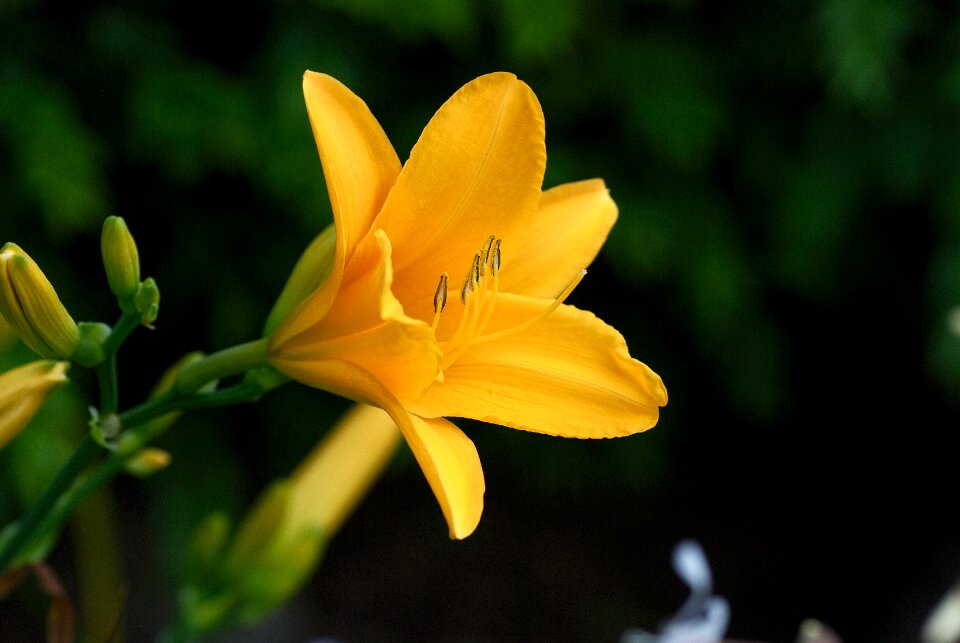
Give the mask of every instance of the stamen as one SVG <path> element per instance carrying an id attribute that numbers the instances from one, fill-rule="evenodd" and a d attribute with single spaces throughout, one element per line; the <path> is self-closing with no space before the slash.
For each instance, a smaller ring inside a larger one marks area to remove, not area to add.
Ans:
<path id="1" fill-rule="evenodd" d="M 442 312 L 445 306 L 447 298 L 448 284 L 448 273 L 444 271 L 440 277 L 434 298 L 434 310 L 436 314 Z"/>
<path id="2" fill-rule="evenodd" d="M 587 274 L 587 270 L 583 270 L 547 308 L 534 317 L 513 327 L 504 329 L 490 334 L 473 338 L 470 343 L 481 343 L 489 341 L 496 341 L 515 333 L 526 329 L 545 318 L 560 306 Z"/>
<path id="3" fill-rule="evenodd" d="M 488 265 L 490 258 L 490 253 L 496 239 L 494 235 L 491 235 L 486 241 L 481 252 L 483 259 L 480 265 L 479 275 L 483 277 L 485 270 L 485 266 Z"/>
<path id="4" fill-rule="evenodd" d="M 463 304 L 466 304 L 471 291 L 476 290 L 479 285 L 480 269 L 480 252 L 477 252 L 474 256 L 470 269 L 465 277 L 464 284 L 461 291 L 461 300 Z"/>
<path id="5" fill-rule="evenodd" d="M 482 333 L 493 314 L 496 302 L 496 295 L 499 290 L 499 270 L 501 257 L 500 250 L 500 245 L 503 239 L 495 239 L 495 242 L 487 249 L 486 256 L 492 278 L 492 286 L 486 283 L 490 280 L 485 280 L 483 290 L 485 294 L 488 290 L 493 292 L 487 299 L 489 303 L 484 310 L 477 326 L 477 333 Z"/>
<path id="6" fill-rule="evenodd" d="M 434 309 L 435 313 L 432 324 L 432 330 L 436 331 L 439 322 L 440 316 L 445 306 L 447 298 L 448 282 L 448 272 L 443 272 L 440 278 L 434 297 Z"/>
<path id="7" fill-rule="evenodd" d="M 494 275 L 498 275 L 500 267 L 501 259 L 501 252 L 500 248 L 502 239 L 497 239 L 494 246 L 493 251 L 493 259 L 490 265 L 491 269 L 491 273 Z M 488 254 L 488 261 L 489 259 L 489 252 Z"/>

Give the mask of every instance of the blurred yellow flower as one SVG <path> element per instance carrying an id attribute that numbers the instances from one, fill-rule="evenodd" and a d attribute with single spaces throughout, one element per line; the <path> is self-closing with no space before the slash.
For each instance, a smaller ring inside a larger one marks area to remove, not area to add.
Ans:
<path id="1" fill-rule="evenodd" d="M 190 603 L 186 618 L 198 632 L 211 629 L 235 615 L 242 622 L 253 622 L 291 597 L 311 575 L 327 543 L 383 470 L 400 442 L 400 434 L 393 420 L 381 409 L 361 404 L 354 407 L 324 438 L 290 477 L 276 482 L 265 491 L 246 515 L 232 538 L 227 542 L 228 525 L 223 514 L 213 514 L 196 530 L 191 548 L 196 569 L 208 569 L 213 573 L 202 575 L 194 594 L 199 600 Z"/>
<path id="2" fill-rule="evenodd" d="M 0 374 L 0 449 L 12 440 L 30 421 L 53 390 L 67 381 L 66 372 L 69 363 L 39 360 Z"/>
<path id="3" fill-rule="evenodd" d="M 539 103 L 528 86 L 509 73 L 486 74 L 463 87 L 436 112 L 403 167 L 387 137 L 363 101 L 332 77 L 307 71 L 303 83 L 308 112 L 321 159 L 334 214 L 335 244 L 314 243 L 320 249 L 334 244 L 332 261 L 322 257 L 301 259 L 301 265 L 323 266 L 313 288 L 270 329 L 269 363 L 290 378 L 383 408 L 399 427 L 435 493 L 454 538 L 464 538 L 476 528 L 483 507 L 484 479 L 474 444 L 447 417 L 462 417 L 565 437 L 589 438 L 623 436 L 652 428 L 668 398 L 660 377 L 630 355 L 622 335 L 590 313 L 562 304 L 600 248 L 616 218 L 617 209 L 601 179 L 568 184 L 540 192 L 545 164 L 544 123 Z M 448 298 L 448 274 L 464 275 L 464 282 L 453 282 Z M 284 291 L 303 290 L 302 282 Z"/>

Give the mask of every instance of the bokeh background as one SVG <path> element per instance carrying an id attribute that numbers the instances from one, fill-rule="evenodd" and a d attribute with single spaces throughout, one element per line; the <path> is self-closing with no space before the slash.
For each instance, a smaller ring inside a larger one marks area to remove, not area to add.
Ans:
<path id="1" fill-rule="evenodd" d="M 369 0 L 228 4 L 213 11 L 183 0 L 148 3 L 2 0 L 0 9 L 0 241 L 16 240 L 40 263 L 77 319 L 112 321 L 115 309 L 100 270 L 99 227 L 107 214 L 125 216 L 140 245 L 143 270 L 157 279 L 163 296 L 156 332 L 138 332 L 121 355 L 124 406 L 140 401 L 173 357 L 194 349 L 216 350 L 255 337 L 299 252 L 330 221 L 330 209 L 299 86 L 304 68 L 333 74 L 366 100 L 404 159 L 433 111 L 462 84 L 486 71 L 512 70 L 536 91 L 547 117 L 547 185 L 601 176 L 621 209 L 612 237 L 571 302 L 595 311 L 623 332 L 634 354 L 662 374 L 672 397 L 655 430 L 615 441 L 579 442 L 466 423 L 483 459 L 488 488 L 481 527 L 465 542 L 451 542 L 433 498 L 410 454 L 404 451 L 328 549 L 322 567 L 297 599 L 253 631 L 224 633 L 224 641 L 301 641 L 321 635 L 348 641 L 616 640 L 629 627 L 655 628 L 680 605 L 687 591 L 670 571 L 670 550 L 681 538 L 698 538 L 713 565 L 716 590 L 732 603 L 731 638 L 792 641 L 803 618 L 818 617 L 850 641 L 912 640 L 937 599 L 960 574 L 960 537 L 953 528 L 960 415 L 960 335 L 951 330 L 951 313 L 960 303 L 960 17 L 956 6 L 911 0 L 827 0 L 797 2 Z M 186 540 L 198 521 L 217 508 L 239 517 L 269 480 L 288 474 L 347 404 L 320 392 L 290 384 L 249 407 L 188 415 L 160 444 L 174 455 L 170 469 L 147 480 L 121 479 L 72 525 L 52 560 L 87 615 L 120 610 L 127 640 L 149 640 L 173 618 Z M 0 523 L 14 518 L 75 444 L 95 381 L 76 367 L 72 394 L 59 395 L 34 426 L 0 454 Z M 28 588 L 0 605 L 0 640 L 34 640 L 42 634 L 44 600 Z M 28 358 L 23 348 L 7 346 L 3 366 Z"/>

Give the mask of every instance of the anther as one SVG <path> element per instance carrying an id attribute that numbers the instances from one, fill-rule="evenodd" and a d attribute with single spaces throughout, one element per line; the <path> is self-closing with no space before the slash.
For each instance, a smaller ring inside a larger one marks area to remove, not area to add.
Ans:
<path id="1" fill-rule="evenodd" d="M 440 277 L 434 298 L 434 310 L 436 314 L 442 312 L 445 306 L 447 297 L 448 281 L 448 273 L 444 271 Z"/>
<path id="2" fill-rule="evenodd" d="M 474 256 L 470 269 L 465 277 L 464 284 L 461 293 L 462 304 L 466 304 L 468 298 L 471 291 L 476 289 L 479 285 L 480 275 L 480 261 L 481 253 L 477 252 Z"/>
<path id="3" fill-rule="evenodd" d="M 501 252 L 500 248 L 502 239 L 497 239 L 493 247 L 493 258 L 491 264 L 490 263 L 492 275 L 497 275 L 499 271 L 500 267 L 501 259 Z"/>
<path id="4" fill-rule="evenodd" d="M 481 252 L 483 256 L 483 259 L 480 265 L 480 275 L 483 276 L 485 266 L 489 264 L 491 250 L 496 240 L 495 236 L 491 234 L 486 241 Z"/>

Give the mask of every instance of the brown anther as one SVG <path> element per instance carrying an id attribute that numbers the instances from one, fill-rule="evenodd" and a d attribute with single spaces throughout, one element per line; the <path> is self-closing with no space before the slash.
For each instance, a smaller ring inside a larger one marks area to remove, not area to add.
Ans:
<path id="1" fill-rule="evenodd" d="M 489 264 L 491 249 L 496 239 L 494 235 L 490 235 L 486 241 L 481 251 L 482 259 L 480 265 L 479 274 L 483 277 L 485 270 L 485 266 Z"/>
<path id="2" fill-rule="evenodd" d="M 500 248 L 502 239 L 497 239 L 493 247 L 493 256 L 492 260 L 490 264 L 491 270 L 491 275 L 497 275 L 499 271 L 500 267 L 501 259 L 501 252 Z"/>
<path id="3" fill-rule="evenodd" d="M 481 253 L 477 252 L 474 256 L 469 270 L 465 277 L 464 284 L 461 290 L 461 299 L 462 303 L 466 304 L 469 293 L 479 285 L 480 269 L 480 259 Z"/>
<path id="4" fill-rule="evenodd" d="M 438 313 L 442 312 L 445 306 L 447 298 L 448 280 L 448 273 L 444 271 L 440 277 L 434 298 L 434 312 Z"/>

